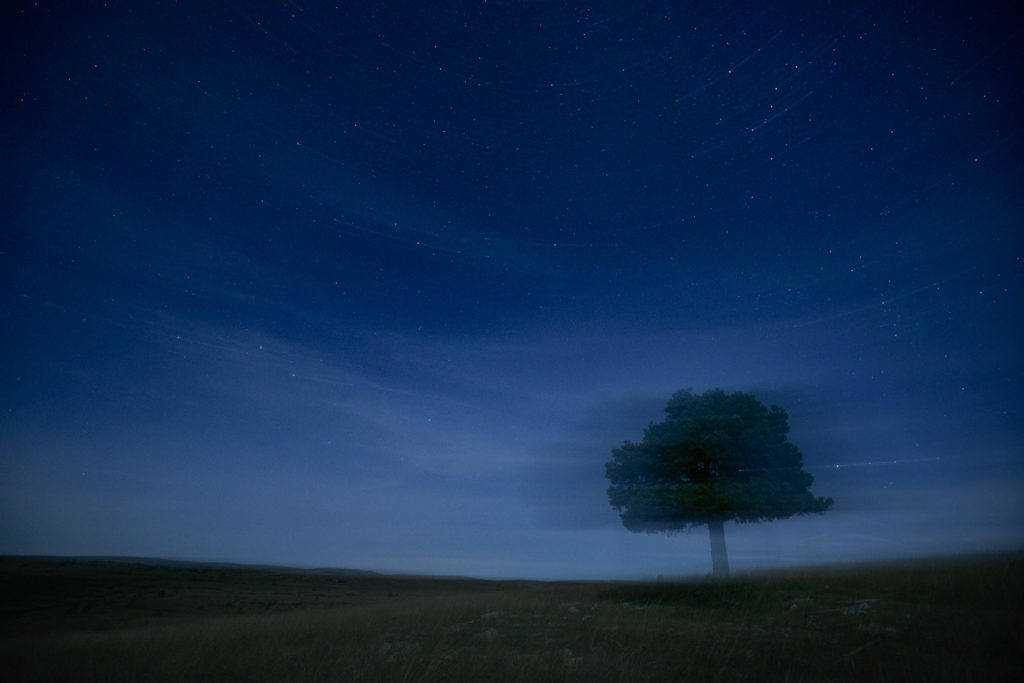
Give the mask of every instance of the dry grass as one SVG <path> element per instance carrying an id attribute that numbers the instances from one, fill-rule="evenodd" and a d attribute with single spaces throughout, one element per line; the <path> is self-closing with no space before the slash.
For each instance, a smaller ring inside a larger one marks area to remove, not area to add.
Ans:
<path id="1" fill-rule="evenodd" d="M 0 582 L 5 599 L 0 619 L 0 678 L 6 681 L 557 681 L 707 681 L 1022 680 L 1024 559 L 1014 555 L 950 561 L 749 575 L 724 582 L 646 583 L 555 583 L 353 577 L 233 570 L 23 562 L 12 558 L 0 561 Z"/>

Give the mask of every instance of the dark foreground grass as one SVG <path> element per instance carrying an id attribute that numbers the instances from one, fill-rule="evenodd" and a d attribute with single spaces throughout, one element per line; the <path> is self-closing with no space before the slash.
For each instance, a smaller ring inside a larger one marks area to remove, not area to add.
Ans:
<path id="1" fill-rule="evenodd" d="M 1024 680 L 1024 571 L 1024 556 L 1014 555 L 746 575 L 725 582 L 633 583 L 543 583 L 325 575 L 253 570 L 0 560 L 0 681 L 507 681 L 937 681 Z"/>

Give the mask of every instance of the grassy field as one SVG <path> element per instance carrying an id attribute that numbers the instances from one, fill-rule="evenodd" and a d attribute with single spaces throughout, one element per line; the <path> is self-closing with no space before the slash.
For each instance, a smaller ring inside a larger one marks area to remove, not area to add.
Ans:
<path id="1" fill-rule="evenodd" d="M 650 583 L 485 581 L 356 575 L 226 567 L 0 558 L 0 681 L 948 681 L 1024 680 L 1024 555 L 1007 555 L 744 575 L 730 580 Z"/>

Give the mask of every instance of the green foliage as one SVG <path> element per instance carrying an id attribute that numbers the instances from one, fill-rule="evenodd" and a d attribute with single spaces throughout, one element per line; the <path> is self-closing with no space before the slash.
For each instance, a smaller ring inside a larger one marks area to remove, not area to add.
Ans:
<path id="1" fill-rule="evenodd" d="M 802 454 L 788 439 L 788 416 L 779 406 L 764 407 L 752 394 L 724 392 L 718 388 L 698 396 L 687 390 L 676 392 L 666 404 L 666 420 L 648 425 L 640 444 L 628 441 L 612 451 L 612 460 L 606 463 L 606 475 L 611 483 L 608 492 L 610 504 L 619 511 L 624 525 L 633 532 L 669 532 L 714 521 L 755 522 L 786 518 L 796 514 L 821 513 L 832 507 L 833 499 L 813 496 L 809 490 L 814 478 L 802 469 Z"/>

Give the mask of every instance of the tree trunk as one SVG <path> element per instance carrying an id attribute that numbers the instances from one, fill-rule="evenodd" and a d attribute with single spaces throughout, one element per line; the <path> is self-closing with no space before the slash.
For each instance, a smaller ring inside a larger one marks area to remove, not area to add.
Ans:
<path id="1" fill-rule="evenodd" d="M 727 553 L 725 541 L 723 521 L 719 519 L 708 521 L 712 559 L 712 574 L 713 578 L 727 578 L 729 575 L 729 570 Z"/>

